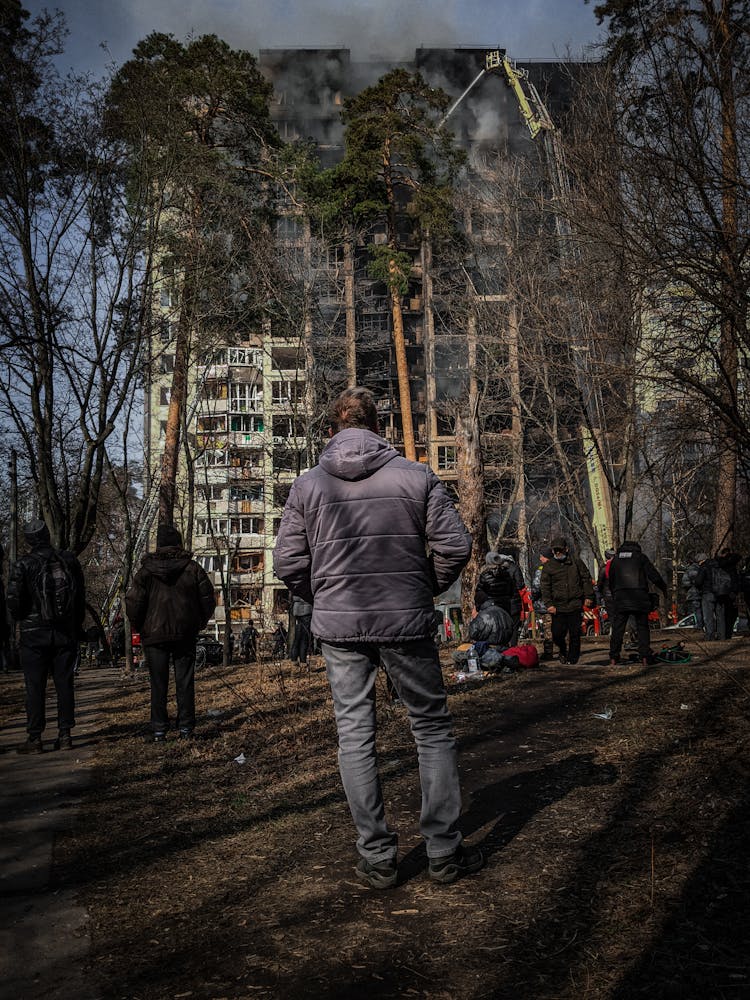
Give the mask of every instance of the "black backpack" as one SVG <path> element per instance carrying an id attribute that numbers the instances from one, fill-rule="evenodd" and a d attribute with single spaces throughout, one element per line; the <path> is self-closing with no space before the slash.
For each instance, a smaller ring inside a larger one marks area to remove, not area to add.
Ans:
<path id="1" fill-rule="evenodd" d="M 76 592 L 76 583 L 67 562 L 57 553 L 53 551 L 48 555 L 40 558 L 35 584 L 40 617 L 47 625 L 68 625 L 73 621 Z"/>

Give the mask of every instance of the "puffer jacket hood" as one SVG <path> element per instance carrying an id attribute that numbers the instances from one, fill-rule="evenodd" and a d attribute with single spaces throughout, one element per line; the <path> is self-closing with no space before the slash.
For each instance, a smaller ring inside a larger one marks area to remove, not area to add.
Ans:
<path id="1" fill-rule="evenodd" d="M 350 481 L 358 481 L 368 477 L 398 456 L 398 452 L 383 439 L 373 432 L 358 428 L 349 428 L 338 432 L 328 443 L 320 457 L 319 464 L 327 473 L 339 479 Z"/>
<path id="2" fill-rule="evenodd" d="M 193 554 L 175 545 L 158 549 L 153 553 L 146 554 L 142 561 L 142 566 L 151 575 L 169 584 L 173 584 L 186 568 Z"/>
<path id="3" fill-rule="evenodd" d="M 485 567 L 491 567 L 504 566 L 507 568 L 516 563 L 513 556 L 506 553 L 492 552 L 488 552 L 485 557 Z"/>

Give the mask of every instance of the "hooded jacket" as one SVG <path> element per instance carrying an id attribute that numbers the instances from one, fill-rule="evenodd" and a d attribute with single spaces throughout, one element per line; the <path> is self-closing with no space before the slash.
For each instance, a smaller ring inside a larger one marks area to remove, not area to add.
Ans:
<path id="1" fill-rule="evenodd" d="M 73 553 L 55 549 L 46 541 L 32 545 L 32 551 L 18 560 L 14 565 L 9 579 L 7 595 L 7 605 L 12 618 L 20 624 L 21 643 L 29 647 L 40 648 L 52 646 L 61 647 L 76 643 L 82 635 L 82 626 L 85 615 L 85 584 L 81 566 Z M 75 590 L 70 620 L 66 623 L 61 622 L 51 623 L 42 618 L 40 608 L 39 575 L 46 560 L 56 556 L 64 561 L 73 580 Z"/>
<path id="2" fill-rule="evenodd" d="M 666 595 L 666 583 L 636 542 L 624 542 L 610 562 L 609 581 L 617 611 L 646 612 L 652 610 L 649 594 L 649 582 L 653 584 Z"/>
<path id="3" fill-rule="evenodd" d="M 570 613 L 582 610 L 584 600 L 594 600 L 594 593 L 590 573 L 581 559 L 568 553 L 564 560 L 550 559 L 543 565 L 540 580 L 542 599 L 547 608 L 554 607 L 558 613 Z"/>
<path id="4" fill-rule="evenodd" d="M 434 595 L 444 592 L 455 580 L 471 554 L 471 539 L 442 483 L 428 466 L 404 459 L 383 439 L 367 429 L 349 428 L 338 432 L 327 444 L 316 467 L 302 475 L 292 487 L 281 522 L 274 554 L 274 570 L 294 594 L 313 604 L 312 632 L 327 642 L 396 642 L 428 637 L 434 634 Z"/>
<path id="5" fill-rule="evenodd" d="M 470 641 L 475 642 L 483 641 L 504 648 L 509 645 L 513 632 L 513 621 L 507 611 L 494 603 L 491 599 L 486 599 L 478 610 L 477 615 L 470 621 L 468 636 Z"/>
<path id="6" fill-rule="evenodd" d="M 130 622 L 141 635 L 142 644 L 146 646 L 194 639 L 210 619 L 216 605 L 214 588 L 202 567 L 192 559 L 192 554 L 178 546 L 166 546 L 146 555 L 126 596 L 126 607 Z"/>
<path id="7" fill-rule="evenodd" d="M 495 553 L 489 553 L 477 583 L 474 600 L 475 606 L 479 609 L 488 598 L 515 618 L 520 615 L 522 604 L 520 592 L 526 585 L 520 568 L 511 556 Z"/>

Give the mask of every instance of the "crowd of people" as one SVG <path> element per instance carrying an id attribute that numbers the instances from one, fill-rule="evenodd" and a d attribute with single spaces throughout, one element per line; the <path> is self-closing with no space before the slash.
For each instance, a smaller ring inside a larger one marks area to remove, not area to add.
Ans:
<path id="1" fill-rule="evenodd" d="M 715 557 L 710 557 L 705 553 L 698 553 L 685 569 L 682 578 L 682 585 L 686 593 L 686 603 L 689 613 L 694 614 L 696 627 L 704 630 L 707 641 L 727 639 L 732 635 L 739 613 L 738 598 L 742 598 L 746 609 L 750 608 L 750 557 L 744 560 L 727 548 L 723 548 Z"/>
<path id="2" fill-rule="evenodd" d="M 542 621 L 545 638 L 544 654 L 549 658 L 556 647 L 560 663 L 575 665 L 581 654 L 582 623 L 584 610 L 593 608 L 598 599 L 604 601 L 611 626 L 609 665 L 619 665 L 626 627 L 631 620 L 637 634 L 638 655 L 645 663 L 652 659 L 648 617 L 654 606 L 653 586 L 666 595 L 666 584 L 637 542 L 625 541 L 618 550 L 609 550 L 596 587 L 589 571 L 581 558 L 571 552 L 566 539 L 559 537 L 540 551 L 540 564 L 529 591 L 525 586 L 522 574 L 510 554 L 489 553 L 475 592 L 475 610 L 468 637 L 473 641 L 488 641 L 490 646 L 506 651 L 517 643 L 522 607 L 531 605 Z"/>

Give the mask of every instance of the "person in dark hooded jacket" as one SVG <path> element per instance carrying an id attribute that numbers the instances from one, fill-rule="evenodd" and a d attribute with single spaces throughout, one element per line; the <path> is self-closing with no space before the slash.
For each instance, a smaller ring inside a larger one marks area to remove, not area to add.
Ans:
<path id="1" fill-rule="evenodd" d="M 504 649 L 515 644 L 513 640 L 514 632 L 514 623 L 510 616 L 505 609 L 500 607 L 490 598 L 485 598 L 480 607 L 476 608 L 476 614 L 472 619 L 469 626 L 468 638 L 472 642 L 485 642 L 492 646 Z"/>
<path id="2" fill-rule="evenodd" d="M 427 465 L 405 459 L 378 434 L 377 408 L 371 392 L 359 387 L 342 392 L 329 409 L 329 441 L 317 465 L 294 482 L 282 518 L 274 554 L 274 569 L 292 593 L 313 604 L 312 630 L 320 638 L 333 700 L 338 732 L 340 773 L 358 836 L 357 877 L 372 888 L 388 889 L 397 883 L 397 836 L 387 826 L 376 758 L 375 680 L 381 660 L 407 712 L 417 746 L 422 794 L 421 831 L 425 839 L 431 879 L 445 883 L 480 869 L 485 861 L 480 848 L 465 848 L 457 825 L 461 804 L 454 736 L 434 637 L 434 598 L 454 582 L 470 556 L 471 540 L 444 486 Z"/>
<path id="3" fill-rule="evenodd" d="M 167 701 L 171 658 L 174 666 L 179 735 L 185 738 L 192 737 L 195 725 L 195 646 L 197 635 L 206 625 L 216 606 L 214 588 L 204 570 L 183 547 L 180 532 L 172 525 L 159 525 L 157 532 L 157 550 L 145 556 L 126 596 L 128 618 L 135 630 L 140 633 L 151 682 L 151 740 L 162 743 L 169 728 Z"/>
<path id="4" fill-rule="evenodd" d="M 474 604 L 478 610 L 489 598 L 496 605 L 507 612 L 513 623 L 513 641 L 508 644 L 513 645 L 517 641 L 520 624 L 522 605 L 521 592 L 526 585 L 521 570 L 510 553 L 488 552 L 485 558 L 485 564 L 480 574 L 475 591 Z"/>
<path id="5" fill-rule="evenodd" d="M 25 679 L 28 740 L 17 749 L 22 753 L 39 753 L 43 752 L 42 735 L 46 725 L 45 699 L 48 676 L 52 676 L 57 696 L 58 720 L 58 735 L 54 749 L 72 750 L 71 731 L 75 724 L 74 674 L 85 611 L 85 588 L 83 575 L 79 562 L 71 552 L 55 550 L 51 545 L 49 530 L 43 521 L 34 518 L 24 526 L 24 537 L 30 552 L 16 562 L 12 569 L 8 585 L 7 604 L 12 618 L 20 624 L 20 660 Z"/>
<path id="6" fill-rule="evenodd" d="M 652 657 L 648 619 L 648 615 L 651 610 L 651 600 L 649 592 L 649 583 L 653 584 L 666 595 L 667 588 L 666 584 L 637 542 L 625 541 L 610 562 L 608 580 L 613 596 L 615 609 L 610 640 L 610 665 L 618 663 L 628 619 L 631 615 L 635 621 L 638 639 L 638 652 L 644 664 L 650 662 Z"/>
<path id="7" fill-rule="evenodd" d="M 569 552 L 568 545 L 564 538 L 555 538 L 551 544 L 553 557 L 543 564 L 540 581 L 542 598 L 551 617 L 551 629 L 553 642 L 558 646 L 561 663 L 577 664 L 580 655 L 582 609 L 593 605 L 594 591 L 589 571 L 580 558 Z"/>

